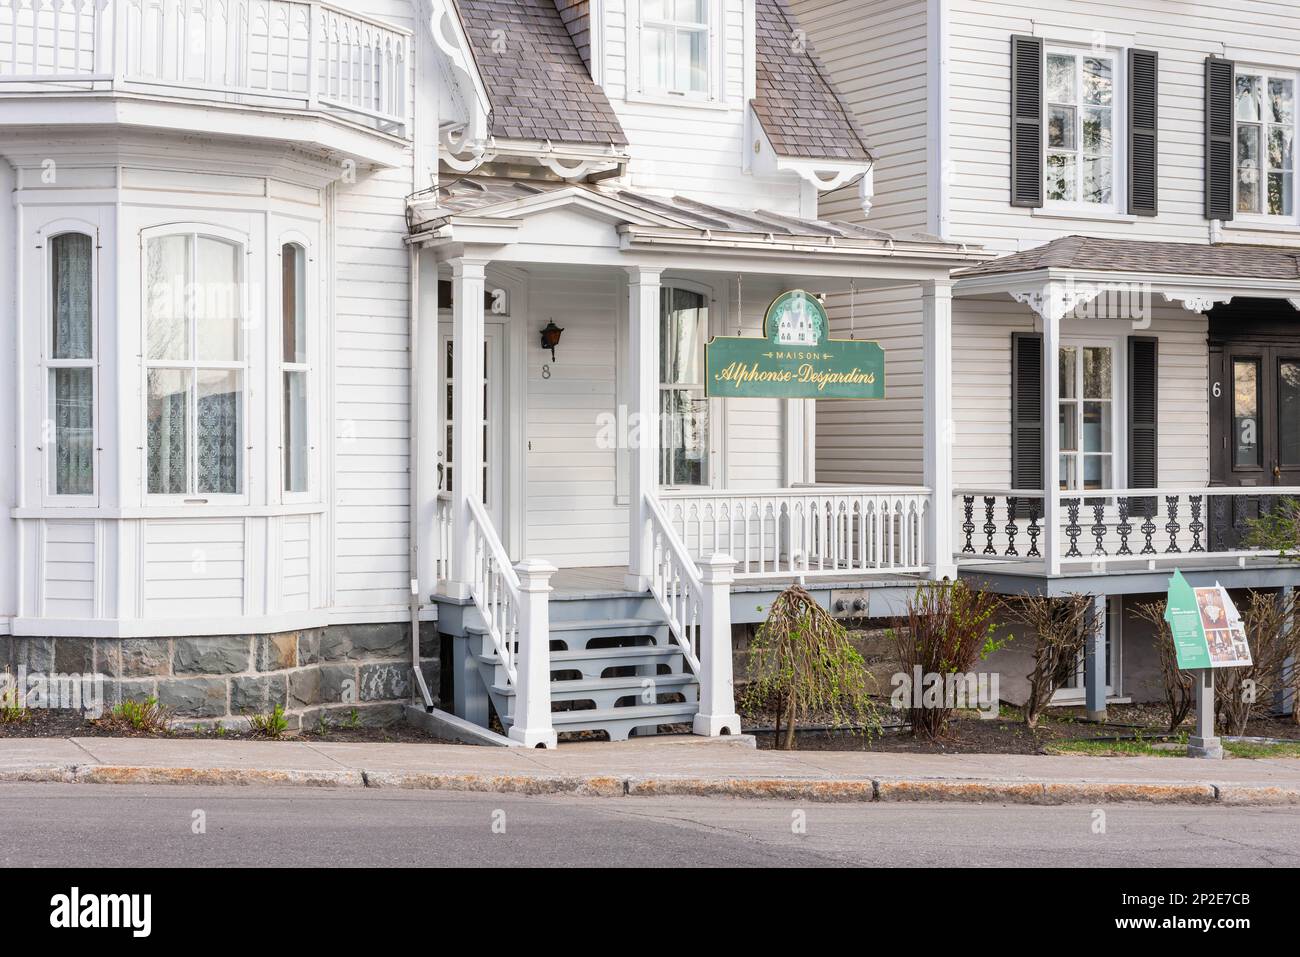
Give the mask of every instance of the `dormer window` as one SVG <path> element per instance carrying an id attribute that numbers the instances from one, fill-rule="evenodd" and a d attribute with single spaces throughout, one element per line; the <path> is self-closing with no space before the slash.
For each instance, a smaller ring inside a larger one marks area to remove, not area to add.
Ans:
<path id="1" fill-rule="evenodd" d="M 641 66 L 641 93 L 653 95 L 674 95 L 705 99 L 711 96 L 713 0 L 640 0 Z"/>

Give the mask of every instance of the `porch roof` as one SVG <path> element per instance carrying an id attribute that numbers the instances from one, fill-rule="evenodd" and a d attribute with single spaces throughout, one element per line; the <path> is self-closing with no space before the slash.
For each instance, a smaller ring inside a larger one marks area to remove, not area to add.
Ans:
<path id="1" fill-rule="evenodd" d="M 819 259 L 891 261 L 899 265 L 924 263 L 927 269 L 950 268 L 982 261 L 988 256 L 980 249 L 919 233 L 891 233 L 846 222 L 801 218 L 762 209 L 736 210 L 681 196 L 648 196 L 625 188 L 546 180 L 467 177 L 450 182 L 422 201 L 411 202 L 411 243 L 426 245 L 490 242 L 485 235 L 516 229 L 531 217 L 565 207 L 613 229 L 611 240 L 621 252 L 652 249 L 664 253 L 700 255 L 725 251 L 742 255 L 796 255 L 810 267 Z M 567 236 L 553 247 L 558 252 L 577 252 L 576 237 Z M 513 241 L 507 234 L 490 240 L 504 246 Z"/>
<path id="2" fill-rule="evenodd" d="M 1051 270 L 1271 280 L 1300 280 L 1300 248 L 1231 244 L 1204 244 L 1140 241 L 1072 235 L 1054 240 L 1039 247 L 988 261 L 956 272 L 953 278 L 960 279 Z"/>

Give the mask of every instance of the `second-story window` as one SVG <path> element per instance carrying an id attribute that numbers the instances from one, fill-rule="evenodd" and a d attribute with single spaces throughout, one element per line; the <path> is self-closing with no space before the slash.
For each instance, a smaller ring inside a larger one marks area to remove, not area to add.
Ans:
<path id="1" fill-rule="evenodd" d="M 1045 198 L 1052 203 L 1105 207 L 1114 205 L 1116 106 L 1115 60 L 1112 55 L 1063 50 L 1048 50 L 1046 58 L 1047 123 L 1046 130 Z"/>
<path id="2" fill-rule="evenodd" d="M 701 97 L 709 97 L 711 62 L 710 15 L 713 0 L 641 0 L 641 62 L 642 92 L 653 94 L 674 94 Z"/>
<path id="3" fill-rule="evenodd" d="M 212 236 L 186 233 L 156 237 L 147 241 L 145 274 L 147 402 L 146 428 L 148 493 L 161 495 L 210 494 L 235 495 L 243 492 L 244 439 L 243 434 L 245 365 L 242 329 L 243 303 L 243 247 Z"/>
<path id="4" fill-rule="evenodd" d="M 1294 200 L 1296 108 L 1295 77 L 1289 74 L 1277 75 L 1265 72 L 1239 69 L 1236 76 L 1235 103 L 1236 133 L 1236 179 L 1237 211 L 1246 214 L 1291 217 L 1296 213 Z"/>

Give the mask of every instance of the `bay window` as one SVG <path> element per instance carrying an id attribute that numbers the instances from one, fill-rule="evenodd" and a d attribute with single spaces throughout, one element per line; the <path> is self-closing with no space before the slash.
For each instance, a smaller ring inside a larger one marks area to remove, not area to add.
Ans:
<path id="1" fill-rule="evenodd" d="M 708 486 L 709 415 L 704 383 L 704 345 L 708 334 L 709 316 L 708 299 L 703 293 L 665 286 L 661 289 L 660 356 L 660 427 L 661 435 L 660 484 L 667 486 Z"/>
<path id="2" fill-rule="evenodd" d="M 145 252 L 145 322 L 147 491 L 156 495 L 234 495 L 243 493 L 245 360 L 243 334 L 244 298 L 243 246 L 226 240 L 197 233 L 179 233 L 148 239 Z"/>
<path id="3" fill-rule="evenodd" d="M 1051 203 L 1107 207 L 1115 206 L 1116 159 L 1116 60 L 1113 54 L 1063 50 L 1048 50 L 1045 63 L 1047 104 L 1045 179 L 1045 197 Z"/>
<path id="4" fill-rule="evenodd" d="M 640 56 L 642 93 L 708 97 L 711 92 L 711 27 L 713 0 L 640 0 Z"/>
<path id="5" fill-rule="evenodd" d="M 94 258 L 92 236 L 69 231 L 55 236 L 49 242 L 51 287 L 49 333 L 46 365 L 48 397 L 48 479 L 51 493 L 61 496 L 85 496 L 94 494 L 95 410 L 95 359 Z"/>
<path id="6" fill-rule="evenodd" d="M 309 365 L 307 319 L 307 256 L 304 247 L 295 243 L 285 243 L 281 249 L 281 305 L 282 345 L 281 367 L 282 415 L 282 469 L 283 491 L 290 493 L 308 492 L 309 441 L 308 414 Z"/>
<path id="7" fill-rule="evenodd" d="M 1245 69 L 1237 72 L 1235 94 L 1236 144 L 1236 192 L 1238 213 L 1292 218 L 1295 214 L 1294 196 L 1296 109 L 1295 76 L 1291 74 L 1278 75 Z"/>

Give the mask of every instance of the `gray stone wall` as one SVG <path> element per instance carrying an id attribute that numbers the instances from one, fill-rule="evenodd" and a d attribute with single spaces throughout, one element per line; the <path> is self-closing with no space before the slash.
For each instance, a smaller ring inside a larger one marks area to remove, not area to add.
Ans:
<path id="1" fill-rule="evenodd" d="M 384 725 L 404 721 L 404 707 L 417 692 L 411 669 L 409 625 L 402 623 L 344 625 L 263 635 L 200 636 L 112 639 L 28 637 L 0 637 L 0 665 L 15 675 L 21 665 L 28 673 L 103 674 L 107 709 L 123 700 L 153 697 L 181 723 L 240 725 L 251 715 L 271 713 L 277 704 L 284 707 L 291 729 L 316 727 L 322 719 L 331 724 Z M 440 668 L 436 624 L 427 622 L 421 629 L 421 669 L 436 703 Z"/>

